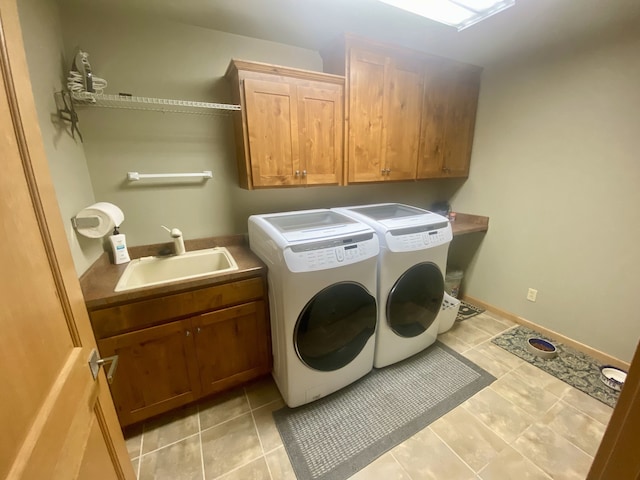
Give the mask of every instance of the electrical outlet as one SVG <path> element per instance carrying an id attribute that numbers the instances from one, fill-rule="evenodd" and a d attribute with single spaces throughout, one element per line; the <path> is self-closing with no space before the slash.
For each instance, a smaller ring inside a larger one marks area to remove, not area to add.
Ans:
<path id="1" fill-rule="evenodd" d="M 530 288 L 528 290 L 527 297 L 526 297 L 528 301 L 535 302 L 536 300 L 538 291 L 536 289 Z"/>

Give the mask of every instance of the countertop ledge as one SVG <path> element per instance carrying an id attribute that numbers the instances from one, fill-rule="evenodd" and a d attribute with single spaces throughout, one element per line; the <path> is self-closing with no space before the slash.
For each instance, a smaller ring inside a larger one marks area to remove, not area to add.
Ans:
<path id="1" fill-rule="evenodd" d="M 489 221 L 489 217 L 469 214 L 461 213 L 456 213 L 456 221 L 451 222 L 453 237 L 465 234 L 476 232 L 486 232 L 488 229 Z"/>
<path id="2" fill-rule="evenodd" d="M 249 248 L 246 236 L 239 235 L 189 240 L 185 240 L 185 246 L 188 251 L 217 247 L 226 247 L 234 258 L 238 266 L 238 270 L 214 275 L 120 292 L 115 292 L 114 289 L 127 264 L 117 265 L 112 264 L 108 253 L 104 252 L 80 278 L 80 283 L 86 306 L 89 311 L 163 296 L 261 276 L 266 273 L 266 266 Z M 130 257 L 134 259 L 146 256 L 158 255 L 160 251 L 173 250 L 173 242 L 133 247 L 129 248 Z"/>

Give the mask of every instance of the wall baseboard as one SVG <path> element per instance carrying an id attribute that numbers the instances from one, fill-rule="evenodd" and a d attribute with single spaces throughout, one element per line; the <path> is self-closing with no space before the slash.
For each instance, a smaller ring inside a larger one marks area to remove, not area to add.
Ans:
<path id="1" fill-rule="evenodd" d="M 589 355 L 605 364 L 614 366 L 629 371 L 629 363 L 628 363 L 594 348 L 565 336 L 559 333 L 539 325 L 519 316 L 471 296 L 463 294 L 462 299 L 483 308 L 488 311 L 531 329 L 556 341 L 560 342 L 586 354 Z"/>

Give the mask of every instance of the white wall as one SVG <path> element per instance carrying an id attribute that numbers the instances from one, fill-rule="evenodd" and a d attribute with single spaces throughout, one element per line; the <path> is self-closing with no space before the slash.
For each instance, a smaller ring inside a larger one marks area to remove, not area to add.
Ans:
<path id="1" fill-rule="evenodd" d="M 544 57 L 522 59 L 516 64 L 484 70 L 470 177 L 454 198 L 453 207 L 460 211 L 471 211 L 490 216 L 490 228 L 466 276 L 466 293 L 629 362 L 640 336 L 640 318 L 637 307 L 640 265 L 640 162 L 640 36 L 636 33 L 596 46 L 568 46 Z M 530 303 L 525 298 L 529 286 L 538 290 L 537 303 Z"/>
<path id="2" fill-rule="evenodd" d="M 406 184 L 300 188 L 248 191 L 238 188 L 232 121 L 230 117 L 209 117 L 124 110 L 85 109 L 80 112 L 81 128 L 86 137 L 85 148 L 92 183 L 97 200 L 115 203 L 122 208 L 126 217 L 122 230 L 131 245 L 161 242 L 168 238 L 160 224 L 179 227 L 187 239 L 246 232 L 248 215 L 255 213 L 388 201 L 402 201 L 426 207 L 439 198 L 440 190 L 448 188 L 436 182 L 423 182 Z M 94 74 L 107 80 L 109 93 L 127 92 L 134 95 L 229 103 L 231 87 L 223 76 L 232 57 L 321 71 L 322 65 L 319 54 L 313 51 L 158 19 L 112 16 L 107 11 L 97 14 L 77 8 L 66 8 L 62 5 L 67 52 L 79 46 L 89 53 Z M 204 183 L 183 183 L 151 182 L 130 184 L 124 180 L 127 171 L 151 173 L 203 171 L 213 170 L 214 179 Z"/>
<path id="3" fill-rule="evenodd" d="M 79 140 L 74 141 L 67 132 L 68 127 L 57 119 L 54 92 L 61 91 L 65 83 L 64 72 L 69 69 L 70 61 L 65 57 L 62 39 L 62 28 L 58 6 L 50 0 L 19 0 L 18 4 L 24 44 L 30 73 L 32 87 L 44 145 L 62 217 L 65 223 L 67 236 L 77 273 L 81 274 L 96 260 L 103 250 L 101 240 L 93 240 L 77 235 L 71 224 L 70 220 L 79 210 L 95 202 L 91 184 L 83 147 Z"/>

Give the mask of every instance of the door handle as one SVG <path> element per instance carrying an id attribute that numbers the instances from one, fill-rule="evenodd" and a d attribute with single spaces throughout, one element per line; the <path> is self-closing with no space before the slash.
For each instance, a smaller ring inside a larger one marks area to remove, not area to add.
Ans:
<path id="1" fill-rule="evenodd" d="M 100 367 L 110 363 L 110 367 L 106 374 L 107 378 L 109 384 L 112 384 L 114 375 L 117 369 L 118 363 L 118 355 L 110 356 L 111 357 L 100 358 L 97 350 L 93 349 L 91 353 L 88 361 L 93 378 L 96 379 L 98 375 Z"/>

